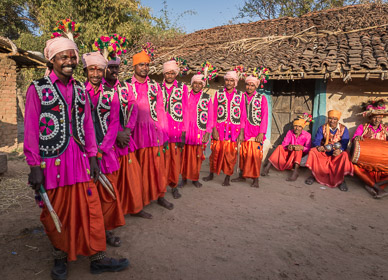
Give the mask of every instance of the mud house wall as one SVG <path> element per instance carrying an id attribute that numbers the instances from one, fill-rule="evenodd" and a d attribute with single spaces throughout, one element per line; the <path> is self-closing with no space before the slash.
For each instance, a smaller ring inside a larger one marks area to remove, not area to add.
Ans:
<path id="1" fill-rule="evenodd" d="M 17 112 L 16 89 L 17 85 L 16 83 L 17 73 L 16 69 L 17 67 L 15 61 L 5 56 L 0 56 L 0 124 L 0 148 L 6 148 L 13 145 L 17 143 Z"/>
<path id="2" fill-rule="evenodd" d="M 380 79 L 371 79 L 367 81 L 364 79 L 354 79 L 346 84 L 340 79 L 335 79 L 335 80 L 327 82 L 326 95 L 326 107 L 327 111 L 334 109 L 338 110 L 342 112 L 341 122 L 345 124 L 348 128 L 351 136 L 352 137 L 358 125 L 363 123 L 367 120 L 361 116 L 356 115 L 362 111 L 360 106 L 362 102 L 369 100 L 369 99 L 382 98 L 388 99 L 388 80 L 381 81 Z M 388 118 L 386 118 L 382 121 L 387 124 Z"/>

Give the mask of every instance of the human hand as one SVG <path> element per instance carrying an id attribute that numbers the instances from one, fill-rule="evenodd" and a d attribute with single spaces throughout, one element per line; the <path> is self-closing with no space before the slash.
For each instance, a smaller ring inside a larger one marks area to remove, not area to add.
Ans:
<path id="1" fill-rule="evenodd" d="M 326 149 L 322 146 L 318 146 L 317 149 L 319 152 L 324 152 L 325 150 Z"/>
<path id="2" fill-rule="evenodd" d="M 260 133 L 255 137 L 255 141 L 259 143 L 263 144 L 264 134 L 265 133 Z"/>
<path id="3" fill-rule="evenodd" d="M 97 158 L 95 157 L 91 157 L 89 158 L 90 168 L 90 173 L 91 179 L 92 177 L 95 183 L 96 183 L 99 177 L 100 171 L 99 166 L 98 168 Z"/>
<path id="4" fill-rule="evenodd" d="M 39 191 L 40 187 L 44 182 L 44 174 L 42 168 L 39 166 L 31 166 L 30 168 L 30 172 L 28 176 L 28 182 L 31 188 L 36 191 Z"/>

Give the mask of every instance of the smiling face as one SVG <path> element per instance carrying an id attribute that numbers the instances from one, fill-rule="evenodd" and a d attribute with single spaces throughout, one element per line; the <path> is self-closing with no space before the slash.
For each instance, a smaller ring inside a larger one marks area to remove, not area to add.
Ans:
<path id="1" fill-rule="evenodd" d="M 382 122 L 382 120 L 384 116 L 382 115 L 372 115 L 370 118 L 370 122 L 372 126 L 376 127 L 380 125 Z"/>
<path id="2" fill-rule="evenodd" d="M 95 86 L 99 86 L 102 80 L 104 74 L 104 70 L 102 67 L 94 65 L 90 65 L 85 69 L 87 76 L 88 81 L 93 85 Z"/>
<path id="3" fill-rule="evenodd" d="M 246 90 L 249 95 L 253 94 L 256 90 L 256 87 L 254 83 L 252 82 L 248 82 L 250 83 L 246 83 Z"/>
<path id="4" fill-rule="evenodd" d="M 299 135 L 300 135 L 303 129 L 303 127 L 299 125 L 293 125 L 294 134 Z"/>
<path id="5" fill-rule="evenodd" d="M 227 78 L 226 80 L 225 78 L 225 87 L 229 93 L 230 92 L 234 90 L 233 89 L 235 88 L 235 80 L 231 78 Z"/>
<path id="6" fill-rule="evenodd" d="M 134 69 L 135 75 L 140 76 L 138 77 L 146 78 L 148 76 L 149 70 L 149 63 L 140 63 L 136 65 L 135 64 Z"/>
<path id="7" fill-rule="evenodd" d="M 77 65 L 77 58 L 75 50 L 66 50 L 56 54 L 50 61 L 53 65 L 53 70 L 56 75 L 60 78 L 67 78 L 71 77 Z"/>
<path id="8" fill-rule="evenodd" d="M 194 81 L 192 84 L 192 89 L 195 94 L 199 93 L 203 88 L 203 83 L 199 81 Z"/>
<path id="9" fill-rule="evenodd" d="M 166 83 L 171 84 L 175 81 L 177 75 L 175 71 L 171 70 L 173 71 L 171 71 L 164 73 L 164 78 L 166 82 Z"/>
<path id="10" fill-rule="evenodd" d="M 331 128 L 336 128 L 338 124 L 339 119 L 335 117 L 328 117 L 328 123 Z"/>

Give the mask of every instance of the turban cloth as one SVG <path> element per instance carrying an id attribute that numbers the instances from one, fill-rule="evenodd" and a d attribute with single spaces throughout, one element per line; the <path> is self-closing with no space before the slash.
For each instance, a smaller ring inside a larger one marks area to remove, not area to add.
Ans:
<path id="1" fill-rule="evenodd" d="M 55 37 L 57 38 L 50 39 L 46 42 L 46 46 L 44 49 L 44 55 L 46 59 L 50 60 L 57 54 L 63 51 L 70 50 L 74 50 L 76 54 L 77 60 L 77 64 L 79 61 L 79 57 L 77 45 L 71 40 L 64 37 Z M 46 77 L 49 73 L 49 70 L 46 70 Z"/>
<path id="2" fill-rule="evenodd" d="M 133 66 L 134 66 L 141 63 L 150 63 L 151 60 L 147 53 L 143 50 L 141 52 L 134 55 L 133 58 Z"/>
<path id="3" fill-rule="evenodd" d="M 84 68 L 86 68 L 89 66 L 94 65 L 100 67 L 104 69 L 107 67 L 107 61 L 100 52 L 89 52 L 91 53 L 87 53 L 82 56 L 82 60 Z"/>
<path id="4" fill-rule="evenodd" d="M 178 75 L 180 71 L 180 70 L 175 60 L 170 60 L 172 61 L 168 61 L 163 64 L 163 74 L 170 72 L 170 71 L 174 71 L 176 75 Z"/>
<path id="5" fill-rule="evenodd" d="M 191 84 L 192 86 L 194 82 L 202 82 L 203 86 L 205 86 L 205 81 L 203 80 L 204 76 L 205 75 L 199 74 L 195 75 L 194 74 L 191 80 Z"/>
<path id="6" fill-rule="evenodd" d="M 251 76 L 250 76 L 246 78 L 245 82 L 248 83 L 254 83 L 254 84 L 256 88 L 260 85 L 260 81 L 257 77 Z"/>
<path id="7" fill-rule="evenodd" d="M 239 79 L 236 71 L 228 71 L 224 77 L 224 79 L 234 79 L 235 81 L 235 87 L 237 86 L 238 82 Z"/>
<path id="8" fill-rule="evenodd" d="M 117 56 L 115 60 L 113 59 L 109 60 L 107 64 L 109 65 L 107 66 L 112 65 L 120 65 L 121 61 L 122 60 L 118 57 Z"/>
<path id="9" fill-rule="evenodd" d="M 307 120 L 301 118 L 301 119 L 294 120 L 293 125 L 296 126 L 294 125 L 301 126 L 303 128 L 309 123 L 305 121 Z"/>
<path id="10" fill-rule="evenodd" d="M 334 117 L 338 119 L 340 119 L 341 115 L 341 112 L 340 112 L 336 110 L 332 110 L 328 111 L 328 117 Z"/>
<path id="11" fill-rule="evenodd" d="M 337 118 L 339 120 L 341 116 L 341 112 L 340 112 L 336 110 L 332 110 L 328 111 L 328 117 L 335 118 Z M 327 145 L 329 141 L 330 130 L 330 126 L 327 122 L 326 127 L 326 134 L 325 145 Z"/>

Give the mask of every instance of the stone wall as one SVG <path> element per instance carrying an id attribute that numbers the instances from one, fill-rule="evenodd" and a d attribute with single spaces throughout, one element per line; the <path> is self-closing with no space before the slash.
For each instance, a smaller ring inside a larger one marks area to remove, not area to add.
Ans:
<path id="1" fill-rule="evenodd" d="M 15 61 L 5 56 L 0 56 L 0 148 L 6 148 L 15 144 L 17 144 L 17 117 L 16 82 L 17 74 L 16 65 Z"/>
<path id="2" fill-rule="evenodd" d="M 360 106 L 362 102 L 369 100 L 369 99 L 382 98 L 388 99 L 388 80 L 381 81 L 380 79 L 371 79 L 367 81 L 364 79 L 354 79 L 346 84 L 340 79 L 335 79 L 335 80 L 327 82 L 326 95 L 326 107 L 327 111 L 334 109 L 341 111 L 342 115 L 340 122 L 345 124 L 348 127 L 351 138 L 354 133 L 358 125 L 363 123 L 367 120 L 361 116 L 356 115 L 362 111 Z M 388 118 L 384 118 L 383 122 L 388 123 Z"/>

